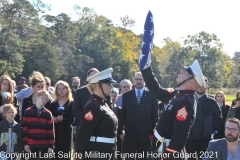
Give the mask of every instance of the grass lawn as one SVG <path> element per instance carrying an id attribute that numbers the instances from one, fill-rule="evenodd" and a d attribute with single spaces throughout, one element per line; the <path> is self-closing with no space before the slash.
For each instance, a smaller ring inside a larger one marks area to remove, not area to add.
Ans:
<path id="1" fill-rule="evenodd" d="M 226 99 L 226 101 L 231 101 L 237 98 L 236 97 L 235 95 L 225 95 Z"/>
<path id="2" fill-rule="evenodd" d="M 226 104 L 230 106 L 231 106 L 232 102 L 236 97 L 236 95 L 225 95 L 226 99 Z"/>

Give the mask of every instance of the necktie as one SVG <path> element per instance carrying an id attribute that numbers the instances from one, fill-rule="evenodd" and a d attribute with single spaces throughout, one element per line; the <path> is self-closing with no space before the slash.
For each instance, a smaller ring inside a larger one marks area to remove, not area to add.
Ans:
<path id="1" fill-rule="evenodd" d="M 141 94 L 139 89 L 137 93 L 139 93 L 137 95 L 137 99 L 139 105 L 141 98 Z"/>

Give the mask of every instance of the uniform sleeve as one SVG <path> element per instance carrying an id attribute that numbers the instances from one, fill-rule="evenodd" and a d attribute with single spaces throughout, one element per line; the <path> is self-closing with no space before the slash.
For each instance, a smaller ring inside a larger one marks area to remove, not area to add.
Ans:
<path id="1" fill-rule="evenodd" d="M 152 71 L 152 69 L 153 68 L 149 67 L 148 68 L 143 70 L 142 73 L 143 77 L 147 87 L 152 94 L 158 99 L 162 101 L 165 101 L 170 95 L 170 94 L 167 90 L 167 89 L 162 88 L 160 84 L 159 84 L 157 79 L 156 78 L 156 77 Z"/>
<path id="2" fill-rule="evenodd" d="M 167 145 L 166 151 L 172 153 L 177 152 L 181 152 L 181 151 L 184 147 L 187 140 L 188 134 L 191 126 L 192 126 L 194 118 L 194 111 L 193 107 L 189 101 L 185 100 L 182 100 L 177 103 L 174 111 L 174 123 L 173 130 L 170 143 L 168 147 Z"/>
<path id="3" fill-rule="evenodd" d="M 101 112 L 99 108 L 99 106 L 95 106 L 98 104 L 91 104 L 93 103 L 87 105 L 84 109 L 83 114 L 80 125 L 78 128 L 76 136 L 76 140 L 75 144 L 77 154 L 78 153 L 82 153 L 83 156 L 84 154 L 84 152 L 88 150 L 88 146 L 90 142 L 90 138 L 93 134 L 96 128 L 98 123 L 100 120 Z"/>
<path id="4" fill-rule="evenodd" d="M 81 106 L 81 97 L 80 99 L 81 95 L 80 97 L 81 92 L 79 91 L 82 89 L 78 89 L 75 94 L 74 99 L 72 110 L 72 113 L 74 117 L 76 117 L 77 122 L 78 122 L 80 121 L 82 116 L 82 112 L 81 108 L 84 108 L 82 107 Z"/>

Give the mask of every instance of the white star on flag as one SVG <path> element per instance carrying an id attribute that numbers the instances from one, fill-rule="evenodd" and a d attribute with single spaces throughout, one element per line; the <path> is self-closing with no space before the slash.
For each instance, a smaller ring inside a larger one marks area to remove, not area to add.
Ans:
<path id="1" fill-rule="evenodd" d="M 151 21 L 149 22 L 153 22 L 153 17 L 150 17 Z"/>
<path id="2" fill-rule="evenodd" d="M 153 28 L 151 31 L 150 29 L 150 35 L 151 37 L 154 32 Z"/>
<path id="3" fill-rule="evenodd" d="M 141 54 L 143 53 L 141 51 L 140 57 L 141 61 L 142 59 L 145 55 Z"/>
<path id="4" fill-rule="evenodd" d="M 152 43 L 149 43 L 149 49 L 151 50 L 153 46 Z"/>

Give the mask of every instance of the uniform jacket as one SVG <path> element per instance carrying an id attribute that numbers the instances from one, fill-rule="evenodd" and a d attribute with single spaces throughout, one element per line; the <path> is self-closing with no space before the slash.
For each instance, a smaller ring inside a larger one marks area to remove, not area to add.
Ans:
<path id="1" fill-rule="evenodd" d="M 75 151 L 79 153 L 85 154 L 85 151 L 96 151 L 104 153 L 115 153 L 115 144 L 98 142 L 90 142 L 90 137 L 92 136 L 97 137 L 112 138 L 116 138 L 117 117 L 116 116 L 113 111 L 109 108 L 106 102 L 106 100 L 94 94 L 90 97 L 90 98 L 82 112 L 83 114 L 80 125 L 77 130 L 76 138 L 75 143 Z"/>
<path id="2" fill-rule="evenodd" d="M 22 151 L 22 132 L 20 124 L 19 124 L 15 121 L 13 121 L 12 136 L 12 142 L 13 140 L 12 148 L 12 152 L 16 152 L 21 153 Z M 10 126 L 8 121 L 5 118 L 0 124 L 0 134 L 1 138 L 0 145 L 0 151 L 6 152 L 7 151 L 8 141 L 9 134 L 8 131 Z"/>
<path id="3" fill-rule="evenodd" d="M 157 130 L 161 137 L 163 137 L 167 139 L 171 139 L 169 146 L 167 146 L 166 151 L 169 152 L 174 152 L 178 151 L 179 152 L 184 148 L 188 135 L 190 129 L 194 121 L 195 116 L 196 112 L 196 100 L 194 97 L 194 91 L 185 91 L 187 90 L 180 91 L 176 91 L 172 92 L 167 89 L 161 87 L 156 78 L 153 72 L 151 67 L 150 67 L 142 71 L 143 78 L 150 92 L 157 98 L 161 101 L 165 103 L 164 109 L 161 111 L 160 118 L 156 126 L 156 130 Z M 157 140 L 154 136 L 153 143 L 154 145 Z"/>
<path id="4" fill-rule="evenodd" d="M 202 106 L 198 106 L 197 104 L 197 108 L 201 108 L 201 111 L 200 109 L 198 110 L 197 115 L 198 116 L 201 116 L 201 118 L 199 118 L 199 120 L 203 120 L 203 122 L 198 122 L 198 121 L 198 117 L 196 117 L 196 119 L 190 132 L 189 140 L 190 139 L 196 140 L 207 139 L 211 139 L 211 137 L 212 133 L 216 130 L 222 129 L 223 125 L 223 120 L 220 108 L 217 103 L 216 100 L 209 96 L 210 95 L 204 94 L 202 98 Z"/>
<path id="5" fill-rule="evenodd" d="M 76 90 L 75 94 L 74 99 L 73 105 L 72 112 L 74 116 L 75 117 L 76 117 L 77 124 L 79 124 L 82 116 L 82 112 L 84 108 L 84 107 L 88 101 L 91 96 L 91 95 L 87 88 L 85 87 L 86 86 L 82 87 Z M 108 105 L 109 107 L 110 105 L 110 96 L 108 96 L 106 97 Z"/>
<path id="6" fill-rule="evenodd" d="M 206 157 L 202 160 L 227 160 L 227 143 L 225 138 L 221 138 L 223 139 L 214 140 L 209 142 L 208 147 L 206 153 L 212 154 L 208 156 L 210 157 Z"/>
<path id="7" fill-rule="evenodd" d="M 122 109 L 119 120 L 118 135 L 122 134 L 123 127 L 125 124 L 125 141 L 128 143 L 134 143 L 139 137 L 139 140 L 143 143 L 147 143 L 150 141 L 149 138 L 150 135 L 153 135 L 153 131 L 155 127 L 157 121 L 158 113 L 158 104 L 157 100 L 148 90 L 144 89 L 141 99 L 139 104 L 138 104 L 136 96 L 135 90 L 131 90 L 123 94 Z"/>

